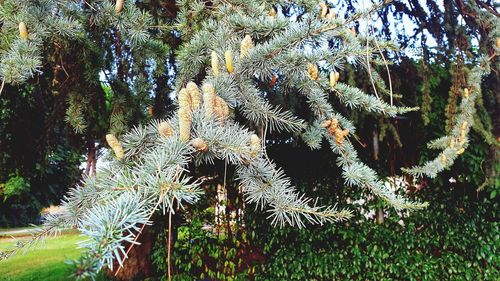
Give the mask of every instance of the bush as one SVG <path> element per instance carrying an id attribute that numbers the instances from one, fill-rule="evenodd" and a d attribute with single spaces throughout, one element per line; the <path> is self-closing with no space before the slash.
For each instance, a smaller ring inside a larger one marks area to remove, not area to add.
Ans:
<path id="1" fill-rule="evenodd" d="M 10 198 L 16 196 L 20 196 L 26 193 L 30 190 L 30 183 L 21 176 L 16 174 L 9 178 L 9 180 L 4 184 L 0 184 L 0 193 L 2 196 L 4 201 L 5 201 Z"/>
<path id="2" fill-rule="evenodd" d="M 361 223 L 348 223 L 298 231 L 291 229 L 273 229 L 264 225 L 254 230 L 256 235 L 255 242 L 263 248 L 268 259 L 260 268 L 256 280 L 281 280 L 285 278 L 289 280 L 473 280 L 494 280 L 498 275 L 499 256 L 497 252 L 500 245 L 498 223 L 494 221 L 493 215 L 499 204 L 484 200 L 473 202 L 464 201 L 462 196 L 446 200 L 434 200 L 428 210 L 413 214 L 403 220 L 405 227 L 398 224 L 399 217 L 392 215 L 381 226 L 361 218 Z"/>
<path id="3" fill-rule="evenodd" d="M 467 195 L 460 195 L 460 188 L 450 187 L 440 191 L 440 198 L 432 200 L 429 209 L 402 218 L 390 211 L 384 223 L 379 225 L 359 214 L 350 222 L 300 229 L 271 227 L 259 211 L 248 215 L 248 225 L 256 226 L 248 229 L 246 234 L 235 235 L 230 238 L 224 235 L 218 236 L 204 230 L 201 219 L 196 219 L 179 227 L 179 235 L 172 254 L 175 275 L 174 280 L 191 280 L 195 278 L 213 280 L 247 280 L 253 276 L 256 280 L 439 280 L 495 280 L 499 273 L 499 226 L 494 216 L 499 204 L 484 198 L 476 200 Z M 164 244 L 160 243 L 155 251 L 155 263 L 161 272 L 165 272 L 166 253 Z"/>
<path id="4" fill-rule="evenodd" d="M 498 223 L 495 218 L 498 211 L 498 203 L 491 199 L 489 190 L 477 194 L 474 187 L 481 182 L 475 177 L 465 177 L 456 175 L 473 175 L 485 147 L 475 146 L 452 170 L 445 173 L 443 178 L 455 177 L 457 181 L 451 182 L 439 179 L 424 186 L 424 190 L 416 193 L 420 200 L 429 202 L 429 209 L 408 214 L 399 214 L 391 208 L 384 208 L 386 216 L 383 224 L 377 225 L 371 218 L 367 219 L 364 214 L 383 205 L 376 201 L 369 201 L 360 207 L 351 205 L 349 209 L 356 209 L 355 217 L 347 222 L 308 227 L 303 229 L 271 227 L 265 213 L 249 205 L 245 210 L 245 231 L 238 232 L 230 237 L 226 235 L 218 236 L 204 230 L 204 223 L 213 221 L 213 210 L 207 209 L 209 202 L 201 202 L 190 211 L 193 215 L 178 228 L 179 234 L 172 253 L 175 280 L 203 279 L 209 277 L 220 280 L 321 280 L 494 280 L 498 275 L 499 258 L 498 251 L 500 244 Z M 325 204 L 349 201 L 341 194 L 350 194 L 354 199 L 359 197 L 360 190 L 341 190 L 342 183 L 329 155 L 323 152 L 307 153 L 296 147 L 282 147 L 278 150 L 269 151 L 282 156 L 272 155 L 286 171 L 299 179 L 296 183 L 300 190 L 307 189 L 310 194 L 331 200 Z M 163 235 L 155 252 L 155 263 L 164 273 L 166 253 Z"/>

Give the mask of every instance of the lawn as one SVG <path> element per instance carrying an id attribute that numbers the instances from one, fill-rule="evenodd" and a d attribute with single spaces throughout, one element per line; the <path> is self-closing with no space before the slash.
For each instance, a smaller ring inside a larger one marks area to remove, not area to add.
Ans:
<path id="1" fill-rule="evenodd" d="M 70 266 L 64 262 L 68 259 L 74 259 L 78 257 L 81 251 L 77 249 L 75 243 L 85 239 L 77 233 L 72 232 L 56 237 L 51 237 L 46 239 L 46 243 L 24 254 L 21 253 L 12 257 L 5 261 L 0 261 L 0 281 L 27 281 L 34 280 L 39 281 L 48 280 L 52 281 L 63 280 L 70 280 L 69 275 Z M 15 240 L 8 238 L 2 238 L 0 241 L 0 251 L 12 247 Z M 19 239 L 28 239 L 26 238 L 16 238 Z"/>

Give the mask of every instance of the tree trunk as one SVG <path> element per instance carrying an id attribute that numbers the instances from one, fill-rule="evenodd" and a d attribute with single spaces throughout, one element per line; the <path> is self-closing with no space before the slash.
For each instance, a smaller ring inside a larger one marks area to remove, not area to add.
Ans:
<path id="1" fill-rule="evenodd" d="M 114 280 L 126 281 L 137 280 L 144 280 L 145 278 L 152 277 L 154 273 L 151 258 L 152 253 L 155 242 L 155 234 L 151 231 L 149 226 L 146 226 L 137 241 L 141 245 L 134 245 L 128 255 L 128 258 L 124 261 L 123 266 L 119 271 L 117 275 L 116 272 L 120 265 L 115 261 L 113 265 L 114 271 L 106 270 L 107 275 Z"/>
<path id="2" fill-rule="evenodd" d="M 384 213 L 383 209 L 379 207 L 378 209 L 377 207 L 376 214 L 376 224 L 383 224 L 384 222 Z"/>
<path id="3" fill-rule="evenodd" d="M 96 151 L 95 144 L 93 140 L 89 140 L 88 143 L 88 154 L 86 163 L 85 174 L 86 176 L 95 175 L 96 173 Z"/>

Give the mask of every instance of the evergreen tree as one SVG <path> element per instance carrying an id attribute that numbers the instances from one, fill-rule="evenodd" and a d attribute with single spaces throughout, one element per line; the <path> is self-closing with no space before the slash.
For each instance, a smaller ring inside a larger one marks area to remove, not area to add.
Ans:
<path id="1" fill-rule="evenodd" d="M 337 164 L 341 169 L 345 184 L 366 189 L 396 209 L 418 210 L 427 207 L 426 203 L 416 202 L 394 192 L 374 170 L 360 160 L 352 141 L 355 137 L 356 129 L 353 122 L 340 113 L 340 107 L 392 118 L 417 109 L 393 104 L 396 96 L 374 67 L 387 64 L 383 51 L 397 51 L 395 44 L 358 31 L 352 27 L 370 21 L 372 14 L 388 3 L 380 3 L 344 18 L 336 16 L 334 8 L 323 2 L 311 1 L 215 1 L 208 3 L 194 0 L 180 1 L 177 22 L 172 26 L 184 41 L 177 54 L 178 71 L 175 84 L 178 110 L 170 117 L 138 126 L 125 133 L 127 97 L 147 94 L 150 71 L 140 72 L 148 64 L 160 65 L 163 57 L 152 55 L 164 46 L 150 37 L 146 30 L 153 23 L 148 13 L 140 11 L 132 1 L 99 1 L 77 5 L 71 1 L 42 1 L 24 6 L 20 1 L 7 1 L 2 6 L 2 21 L 9 37 L 5 41 L 0 74 L 5 83 L 20 83 L 33 76 L 42 63 L 40 58 L 42 45 L 59 36 L 94 46 L 101 42 L 94 37 L 77 36 L 81 23 L 101 31 L 109 31 L 113 38 L 119 40 L 107 54 L 114 57 L 110 72 L 116 93 L 132 93 L 114 100 L 110 119 L 111 127 L 106 139 L 113 153 L 106 156 L 107 166 L 98 170 L 95 176 L 85 178 L 81 185 L 70 190 L 62 205 L 66 212 L 48 218 L 37 238 L 67 227 L 76 227 L 89 239 L 81 244 L 89 251 L 76 264 L 75 277 L 93 276 L 104 267 L 121 266 L 145 227 L 153 223 L 152 217 L 158 210 L 170 215 L 186 205 L 195 203 L 202 195 L 203 178 L 192 178 L 190 172 L 195 166 L 211 165 L 219 160 L 234 167 L 246 201 L 269 212 L 269 219 L 274 225 L 303 227 L 307 223 L 319 224 L 348 219 L 352 212 L 332 206 L 320 206 L 317 201 L 298 192 L 289 179 L 266 154 L 267 134 L 279 131 L 284 141 L 300 138 L 313 149 L 319 149 L 324 139 L 338 157 Z M 408 170 L 411 174 L 433 176 L 452 164 L 468 145 L 467 135 L 473 122 L 474 105 L 481 89 L 481 77 L 488 73 L 492 56 L 473 61 L 479 65 L 470 70 L 460 106 L 449 136 L 434 141 L 429 147 L 444 149 L 435 161 Z M 86 97 L 69 98 L 67 119 L 78 133 L 88 128 L 80 106 Z M 374 96 L 345 81 L 342 74 L 347 65 L 370 76 Z M 488 38 L 499 38 L 497 22 L 490 34 Z M 89 73 L 94 84 L 100 72 L 93 68 Z M 35 13 L 39 21 L 28 22 L 27 16 Z M 74 22 L 70 17 L 74 13 L 84 19 Z M 131 58 L 137 52 L 142 61 Z M 3 254 L 8 257 L 14 250 Z"/>

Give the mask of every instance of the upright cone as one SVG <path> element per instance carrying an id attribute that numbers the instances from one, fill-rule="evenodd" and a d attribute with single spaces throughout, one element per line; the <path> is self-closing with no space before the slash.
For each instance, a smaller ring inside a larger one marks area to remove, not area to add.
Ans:
<path id="1" fill-rule="evenodd" d="M 210 84 L 207 83 L 202 86 L 203 96 L 203 102 L 205 110 L 205 116 L 207 117 L 211 117 L 215 114 L 216 100 L 216 96 L 214 87 Z"/>
<path id="2" fill-rule="evenodd" d="M 464 88 L 463 92 L 463 96 L 466 100 L 469 96 L 469 92 L 468 88 Z"/>
<path id="3" fill-rule="evenodd" d="M 108 144 L 112 149 L 114 151 L 115 155 L 119 161 L 120 160 L 123 159 L 124 155 L 124 152 L 122 146 L 116 137 L 112 134 L 107 134 L 106 136 L 106 140 Z"/>
<path id="4" fill-rule="evenodd" d="M 329 83 L 331 88 L 334 88 L 337 82 L 336 73 L 337 72 L 330 72 L 329 77 Z"/>
<path id="5" fill-rule="evenodd" d="M 220 75 L 219 65 L 219 61 L 217 53 L 214 51 L 212 51 L 211 56 L 211 61 L 212 71 L 214 75 L 216 77 Z"/>
<path id="6" fill-rule="evenodd" d="M 28 40 L 29 35 L 26 24 L 24 22 L 20 22 L 19 25 L 19 33 L 21 38 L 26 40 L 27 38 Z"/>
<path id="7" fill-rule="evenodd" d="M 229 115 L 229 108 L 227 104 L 224 99 L 218 96 L 216 96 L 215 103 L 215 112 L 216 116 L 220 118 L 223 122 Z"/>
<path id="8" fill-rule="evenodd" d="M 233 57 L 232 52 L 229 50 L 227 50 L 224 55 L 225 59 L 225 63 L 228 74 L 229 72 L 230 74 L 234 72 Z"/>
<path id="9" fill-rule="evenodd" d="M 186 89 L 189 95 L 191 102 L 191 110 L 196 110 L 200 108 L 202 104 L 202 97 L 199 89 L 197 85 L 193 82 L 189 82 L 186 86 Z"/>
<path id="10" fill-rule="evenodd" d="M 204 153 L 208 151 L 208 146 L 205 141 L 201 138 L 196 138 L 191 141 L 191 144 L 196 150 L 201 152 Z"/>
<path id="11" fill-rule="evenodd" d="M 335 18 L 336 16 L 335 12 L 333 12 L 330 8 L 330 10 L 326 16 L 326 19 L 331 20 Z"/>
<path id="12" fill-rule="evenodd" d="M 178 98 L 179 108 L 184 108 L 188 111 L 191 111 L 192 103 L 191 97 L 187 89 L 183 88 L 179 91 L 178 96 Z"/>
<path id="13" fill-rule="evenodd" d="M 241 40 L 240 51 L 240 57 L 243 58 L 247 56 L 249 52 L 250 49 L 254 47 L 254 44 L 250 35 L 246 35 L 242 41 Z"/>
<path id="14" fill-rule="evenodd" d="M 441 154 L 440 159 L 441 163 L 444 165 L 446 164 L 447 160 L 447 158 L 445 154 Z"/>
<path id="15" fill-rule="evenodd" d="M 277 13 L 274 7 L 272 7 L 269 12 L 269 14 L 268 12 L 269 17 L 273 18 L 275 17 Z"/>
<path id="16" fill-rule="evenodd" d="M 186 108 L 181 107 L 178 111 L 179 127 L 179 137 L 181 141 L 185 142 L 189 141 L 190 137 L 191 121 L 190 111 Z"/>
<path id="17" fill-rule="evenodd" d="M 122 12 L 124 5 L 124 0 L 117 0 L 115 6 L 115 11 L 117 14 Z"/>

